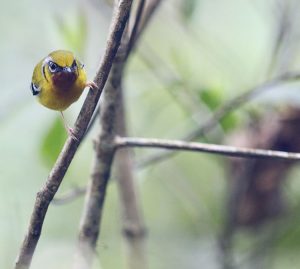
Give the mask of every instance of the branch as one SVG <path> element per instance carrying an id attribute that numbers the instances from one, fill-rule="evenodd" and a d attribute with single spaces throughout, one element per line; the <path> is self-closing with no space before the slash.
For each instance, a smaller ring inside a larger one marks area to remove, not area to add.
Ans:
<path id="1" fill-rule="evenodd" d="M 294 81 L 300 79 L 300 73 L 286 73 L 266 82 L 252 88 L 226 103 L 218 109 L 206 120 L 204 124 L 194 130 L 181 139 L 187 141 L 194 140 L 205 135 L 218 125 L 220 120 L 224 118 L 225 116 L 246 103 L 250 100 L 254 98 L 265 91 L 273 89 L 273 87 L 285 82 Z M 146 166 L 155 164 L 156 163 L 167 159 L 172 156 L 176 152 L 164 152 L 159 154 L 155 154 L 141 161 L 137 164 L 138 168 L 142 168 Z"/>
<path id="2" fill-rule="evenodd" d="M 145 28 L 146 28 L 150 21 L 153 15 L 156 11 L 159 6 L 163 1 L 164 0 L 149 0 L 147 1 L 146 1 L 142 16 L 140 22 L 138 26 L 139 26 L 137 30 L 136 37 L 135 37 L 136 39 L 139 38 L 140 34 L 143 33 Z"/>
<path id="3" fill-rule="evenodd" d="M 136 46 L 136 42 L 139 40 L 142 33 L 150 21 L 151 18 L 159 6 L 161 4 L 162 0 L 149 0 L 144 4 L 146 4 L 144 9 L 143 10 L 144 12 L 142 18 L 135 18 L 140 20 L 138 33 L 137 31 L 136 35 L 135 40 L 133 46 Z M 72 189 L 68 192 L 60 197 L 55 198 L 55 204 L 59 205 L 70 202 L 79 197 L 85 193 L 86 189 L 84 186 L 78 193 L 77 188 L 73 189 Z M 95 112 L 91 120 L 85 135 L 86 136 L 87 134 L 93 126 L 96 121 L 96 120 L 100 113 L 101 107 L 99 106 L 97 110 Z M 130 47 L 127 55 L 123 55 L 124 59 L 119 59 L 119 61 L 125 60 L 132 52 L 132 47 Z"/>
<path id="4" fill-rule="evenodd" d="M 122 225 L 123 237 L 125 242 L 126 252 L 126 261 L 128 265 L 127 268 L 132 269 L 148 268 L 146 250 L 145 233 L 146 229 L 144 223 L 139 197 L 139 193 L 135 183 L 133 172 L 133 163 L 130 149 L 125 148 L 117 151 L 115 158 L 115 164 L 117 176 L 117 183 L 120 199 L 120 204 L 122 216 Z M 127 136 L 126 115 L 125 102 L 123 94 L 122 79 L 119 86 L 118 109 L 116 120 L 116 133 L 121 136 Z M 123 79 L 123 74 L 119 76 Z"/>
<path id="5" fill-rule="evenodd" d="M 270 90 L 275 86 L 279 85 L 279 84 L 300 79 L 300 73 L 287 73 L 274 79 L 257 86 L 245 92 L 233 99 L 229 101 L 218 109 L 209 117 L 205 123 L 188 134 L 181 139 L 184 141 L 189 141 L 194 140 L 205 135 L 215 127 L 217 126 L 220 120 L 237 108 L 241 106 L 255 97 L 259 94 L 265 91 Z M 166 160 L 177 153 L 173 151 L 164 151 L 161 153 L 157 153 L 143 159 L 136 164 L 137 168 L 143 168 L 150 165 Z"/>
<path id="6" fill-rule="evenodd" d="M 30 267 L 31 261 L 36 247 L 41 234 L 43 223 L 50 203 L 57 191 L 72 160 L 83 137 L 101 94 L 111 68 L 113 60 L 118 49 L 125 26 L 128 19 L 128 16 L 132 1 L 128 0 L 124 0 L 120 2 L 114 17 L 112 21 L 106 49 L 98 71 L 94 80 L 99 89 L 98 91 L 90 90 L 76 121 L 74 130 L 77 140 L 73 139 L 69 136 L 54 166 L 51 171 L 45 184 L 38 193 L 36 199 L 26 236 L 23 242 L 15 265 L 15 269 L 26 269 Z"/>
<path id="7" fill-rule="evenodd" d="M 86 187 L 74 187 L 69 191 L 61 195 L 57 198 L 58 197 L 53 198 L 52 203 L 52 205 L 61 205 L 72 202 L 72 201 L 76 200 L 76 198 L 80 197 L 86 193 Z"/>
<path id="8" fill-rule="evenodd" d="M 107 185 L 110 175 L 111 167 L 115 151 L 115 147 L 113 142 L 114 132 L 114 122 L 116 106 L 116 91 L 106 88 L 104 92 L 104 99 L 102 105 L 102 113 L 100 119 L 102 127 L 96 143 L 95 144 L 95 155 L 90 182 L 87 190 L 85 203 L 79 230 L 79 236 L 73 266 L 74 269 L 87 269 L 91 268 L 96 246 L 96 244 L 100 231 L 100 226 L 102 218 L 102 211 L 104 203 Z M 113 69 L 110 75 L 111 77 L 113 73 Z M 110 77 L 108 84 L 110 84 Z"/>
<path id="9" fill-rule="evenodd" d="M 296 153 L 279 151 L 268 150 L 260 149 L 244 148 L 229 146 L 212 144 L 191 142 L 187 142 L 179 140 L 174 140 L 147 138 L 143 138 L 115 137 L 115 144 L 117 148 L 128 147 L 140 147 L 161 148 L 170 150 L 185 151 L 202 152 L 215 154 L 234 157 L 253 158 L 275 159 L 288 160 L 300 160 L 300 153 Z"/>
<path id="10" fill-rule="evenodd" d="M 96 155 L 91 179 L 86 196 L 86 201 L 81 221 L 78 244 L 73 269 L 87 269 L 91 267 L 96 245 L 100 232 L 100 228 L 107 184 L 110 176 L 111 168 L 116 148 L 114 142 L 117 121 L 122 122 L 123 126 L 119 126 L 119 132 L 126 133 L 125 122 L 123 117 L 124 111 L 120 110 L 122 97 L 121 88 L 124 71 L 128 57 L 137 41 L 139 37 L 135 37 L 140 20 L 144 4 L 143 0 L 139 5 L 131 37 L 127 40 L 125 35 L 114 62 L 108 82 L 105 89 L 101 119 L 100 123 L 102 127 L 95 147 Z M 146 260 L 144 248 L 144 228 L 140 213 L 135 190 L 131 176 L 130 171 L 126 169 L 127 177 L 119 181 L 121 201 L 124 206 L 123 215 L 125 219 L 124 229 L 128 245 L 129 255 L 129 264 L 131 269 L 146 268 Z M 119 107 L 119 115 L 118 119 L 115 112 Z M 129 159 L 127 158 L 126 163 L 130 169 Z M 128 157 L 126 149 L 122 155 Z M 122 165 L 122 170 L 124 173 L 124 169 L 125 159 Z"/>
<path id="11" fill-rule="evenodd" d="M 143 11 L 145 3 L 145 0 L 140 0 L 139 3 L 137 10 L 136 15 L 132 29 L 130 35 L 129 39 L 127 43 L 126 50 L 127 57 L 129 55 L 135 44 L 136 39 L 138 32 L 137 32 L 139 27 Z"/>

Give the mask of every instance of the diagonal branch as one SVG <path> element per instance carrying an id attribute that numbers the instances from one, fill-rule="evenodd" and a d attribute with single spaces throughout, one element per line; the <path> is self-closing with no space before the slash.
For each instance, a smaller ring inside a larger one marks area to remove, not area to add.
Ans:
<path id="1" fill-rule="evenodd" d="M 117 148 L 128 147 L 142 147 L 159 148 L 171 150 L 182 151 L 188 151 L 209 153 L 227 156 L 235 157 L 252 158 L 256 158 L 288 160 L 300 160 L 300 153 L 296 153 L 270 150 L 247 148 L 244 148 L 229 146 L 213 144 L 192 142 L 188 142 L 179 140 L 170 140 L 164 139 L 146 138 L 124 137 L 118 137 L 118 135 L 115 139 L 115 144 Z"/>
<path id="2" fill-rule="evenodd" d="M 137 10 L 136 15 L 132 29 L 130 35 L 129 39 L 127 43 L 126 54 L 129 55 L 135 44 L 136 39 L 138 32 L 138 27 L 139 27 L 142 16 L 143 11 L 145 4 L 145 0 L 140 0 L 139 3 Z"/>
<path id="3" fill-rule="evenodd" d="M 118 49 L 121 39 L 128 17 L 132 1 L 128 0 L 121 0 L 116 10 L 112 22 L 105 53 L 94 81 L 100 90 L 94 91 L 90 90 L 77 119 L 75 125 L 75 135 L 78 140 L 75 140 L 69 137 L 66 142 L 54 166 L 51 171 L 45 184 L 38 193 L 36 199 L 26 236 L 23 242 L 15 265 L 15 269 L 26 269 L 30 267 L 31 261 L 36 247 L 41 234 L 43 223 L 50 203 L 57 191 L 72 160 L 83 137 L 101 94 L 109 73 L 114 58 Z"/>
<path id="4" fill-rule="evenodd" d="M 131 54 L 135 47 L 138 39 L 140 39 L 140 35 L 142 34 L 149 23 L 153 15 L 156 11 L 163 0 L 140 0 L 139 3 L 137 10 L 136 15 L 132 29 L 128 38 L 128 41 L 126 45 L 126 54 L 125 58 L 126 58 Z"/>
<path id="5" fill-rule="evenodd" d="M 300 79 L 300 73 L 286 73 L 282 75 L 261 84 L 252 88 L 226 103 L 214 112 L 204 123 L 204 124 L 190 132 L 184 137 L 181 139 L 184 140 L 191 141 L 204 136 L 216 127 L 221 119 L 222 119 L 227 115 L 258 95 L 265 91 L 270 90 L 274 87 L 283 83 L 294 81 Z M 142 160 L 137 164 L 138 168 L 142 168 L 156 163 L 165 160 L 169 158 L 177 152 L 172 152 L 166 151 L 161 153 L 155 154 Z"/>
<path id="6" fill-rule="evenodd" d="M 57 206 L 72 202 L 73 201 L 78 197 L 79 197 L 85 194 L 86 192 L 86 187 L 81 187 L 75 186 L 77 187 L 72 188 L 72 190 L 65 193 L 64 193 L 57 198 L 58 197 L 53 198 L 52 203 L 51 201 L 52 205 L 57 205 Z"/>

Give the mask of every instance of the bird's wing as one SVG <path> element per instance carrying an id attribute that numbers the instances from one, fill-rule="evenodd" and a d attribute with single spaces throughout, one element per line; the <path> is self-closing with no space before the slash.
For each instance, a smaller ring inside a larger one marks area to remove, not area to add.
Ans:
<path id="1" fill-rule="evenodd" d="M 41 92 L 42 88 L 43 75 L 42 74 L 42 65 L 43 61 L 40 61 L 35 67 L 33 73 L 32 80 L 30 88 L 31 91 L 34 96 L 37 95 Z"/>

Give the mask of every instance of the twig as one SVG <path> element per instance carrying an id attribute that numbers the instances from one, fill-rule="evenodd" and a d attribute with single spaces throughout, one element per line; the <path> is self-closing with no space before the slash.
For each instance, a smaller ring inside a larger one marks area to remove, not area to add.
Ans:
<path id="1" fill-rule="evenodd" d="M 225 117 L 225 116 L 252 99 L 265 91 L 273 89 L 273 87 L 282 83 L 293 81 L 300 79 L 300 73 L 286 73 L 278 77 L 254 87 L 231 100 L 226 103 L 218 109 L 206 120 L 204 124 L 194 130 L 181 139 L 185 141 L 189 141 L 194 140 L 205 135 L 215 127 L 218 125 L 219 121 Z M 155 154 L 140 161 L 137 165 L 138 168 L 142 168 L 156 163 L 167 159 L 177 152 L 163 152 L 159 154 Z"/>
<path id="2" fill-rule="evenodd" d="M 275 86 L 284 83 L 300 79 L 300 73 L 287 73 L 255 87 L 245 92 L 233 99 L 228 102 L 215 111 L 207 120 L 204 124 L 194 130 L 184 137 L 181 140 L 188 141 L 194 140 L 205 135 L 210 131 L 216 126 L 217 126 L 220 120 L 237 108 L 241 106 L 255 97 L 265 91 L 270 90 Z M 176 154 L 176 151 L 164 151 L 161 153 L 157 153 L 140 161 L 136 165 L 137 168 L 143 168 L 156 163 L 166 160 Z"/>
<path id="3" fill-rule="evenodd" d="M 136 42 L 135 42 L 137 37 L 138 31 L 138 30 L 140 23 L 144 7 L 145 3 L 145 0 L 140 0 L 139 3 L 136 13 L 136 18 L 135 16 L 134 24 L 132 28 L 128 42 L 127 41 L 126 52 L 127 56 L 129 55 L 134 46 Z"/>
<path id="4" fill-rule="evenodd" d="M 124 137 L 115 137 L 115 143 L 117 148 L 126 147 L 140 147 L 161 148 L 170 150 L 183 151 L 203 152 L 221 155 L 234 157 L 253 158 L 276 159 L 287 160 L 300 160 L 300 153 L 296 153 L 279 151 L 267 150 L 261 149 L 243 148 L 230 146 L 211 144 L 205 143 L 187 142 L 179 140 L 156 139 L 152 138 L 146 138 Z"/>
<path id="5" fill-rule="evenodd" d="M 52 205 L 61 205 L 72 202 L 73 201 L 77 198 L 85 194 L 86 190 L 86 187 L 74 187 L 69 191 L 64 194 L 60 195 L 58 198 L 54 197 L 52 201 Z"/>
<path id="6" fill-rule="evenodd" d="M 230 156 L 250 158 L 267 158 L 274 159 L 295 160 L 300 160 L 300 153 L 295 153 L 279 151 L 256 149 L 250 149 L 219 145 L 200 143 L 191 142 L 187 142 L 179 140 L 168 140 L 156 139 L 134 138 L 120 137 L 116 137 L 115 142 L 117 147 L 151 147 L 167 149 L 172 150 L 182 150 L 189 151 L 204 152 L 225 155 Z"/>
<path id="7" fill-rule="evenodd" d="M 15 265 L 15 269 L 26 269 L 30 267 L 31 261 L 36 247 L 41 234 L 43 223 L 50 203 L 57 191 L 72 160 L 83 137 L 101 94 L 109 73 L 114 58 L 118 49 L 124 28 L 128 19 L 128 16 L 132 1 L 128 0 L 124 0 L 120 2 L 111 24 L 111 27 L 107 43 L 107 47 L 94 81 L 100 90 L 90 90 L 77 119 L 75 124 L 74 133 L 77 139 L 77 141 L 71 137 L 68 138 L 54 166 L 51 171 L 45 184 L 38 193 L 36 199 L 26 236 L 23 242 Z"/>
<path id="8" fill-rule="evenodd" d="M 151 18 L 156 11 L 159 6 L 163 1 L 164 0 L 147 0 L 145 4 L 144 11 L 142 15 L 141 20 L 138 26 L 139 26 L 138 29 L 135 39 L 138 39 L 140 34 L 144 32 L 144 30 L 147 26 L 149 23 Z"/>
<path id="9" fill-rule="evenodd" d="M 141 34 L 144 30 L 148 24 L 152 16 L 162 1 L 163 0 L 152 0 L 144 1 L 146 0 L 141 0 L 139 4 L 133 28 L 127 42 L 125 54 L 125 59 L 131 54 Z M 98 107 L 95 112 L 90 122 L 86 132 L 85 136 L 89 133 L 93 126 L 95 122 L 95 121 L 99 115 L 101 109 L 99 104 Z"/>

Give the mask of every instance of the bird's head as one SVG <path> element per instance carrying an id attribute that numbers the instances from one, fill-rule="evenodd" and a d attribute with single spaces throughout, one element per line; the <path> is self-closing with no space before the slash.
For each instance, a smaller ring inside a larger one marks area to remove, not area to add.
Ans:
<path id="1" fill-rule="evenodd" d="M 83 68 L 83 66 L 74 56 L 72 52 L 62 50 L 58 50 L 51 53 L 44 59 L 42 67 L 42 73 L 46 80 L 50 79 L 55 87 L 59 89 L 66 89 L 70 87 L 76 80 L 78 76 L 79 72 L 79 68 Z"/>

